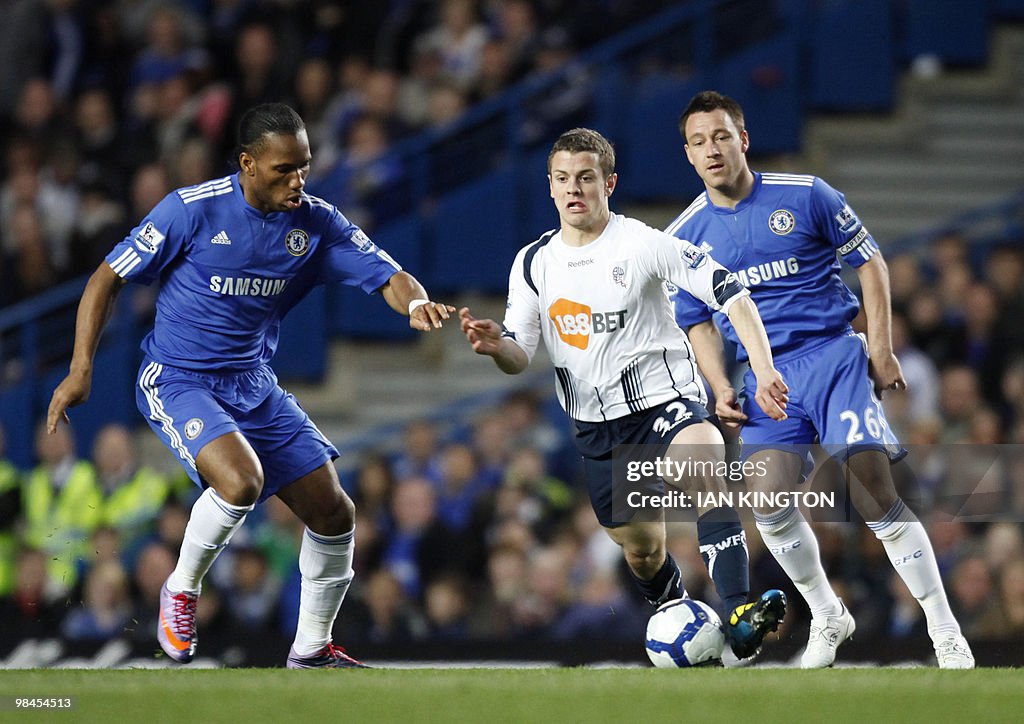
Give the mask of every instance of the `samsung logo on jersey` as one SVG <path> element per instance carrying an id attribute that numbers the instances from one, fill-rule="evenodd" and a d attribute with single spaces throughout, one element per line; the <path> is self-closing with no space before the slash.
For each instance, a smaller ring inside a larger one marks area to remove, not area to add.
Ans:
<path id="1" fill-rule="evenodd" d="M 266 297 L 279 295 L 283 291 L 288 283 L 288 279 L 274 279 L 243 277 L 231 277 L 211 276 L 209 287 L 211 291 L 225 295 L 242 296 L 261 296 Z"/>
<path id="2" fill-rule="evenodd" d="M 783 260 L 775 260 L 737 271 L 736 274 L 743 285 L 747 287 L 798 273 L 799 265 L 795 258 L 791 257 Z"/>

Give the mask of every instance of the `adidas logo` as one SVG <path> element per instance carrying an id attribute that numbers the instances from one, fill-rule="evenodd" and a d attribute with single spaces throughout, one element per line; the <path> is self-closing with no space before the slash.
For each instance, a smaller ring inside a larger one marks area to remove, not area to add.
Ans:
<path id="1" fill-rule="evenodd" d="M 210 240 L 212 244 L 216 244 L 229 245 L 232 243 L 226 232 L 222 230 L 217 234 Z"/>

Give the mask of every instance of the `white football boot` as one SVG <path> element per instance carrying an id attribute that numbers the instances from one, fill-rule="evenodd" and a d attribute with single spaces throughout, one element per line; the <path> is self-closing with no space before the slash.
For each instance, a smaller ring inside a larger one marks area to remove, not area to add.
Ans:
<path id="1" fill-rule="evenodd" d="M 856 629 L 855 620 L 840 599 L 841 610 L 838 615 L 812 618 L 810 626 L 810 633 L 807 647 L 801 658 L 801 667 L 807 669 L 831 667 L 835 660 L 838 647 L 845 641 L 851 638 Z"/>
<path id="2" fill-rule="evenodd" d="M 943 669 L 975 669 L 975 660 L 967 641 L 962 635 L 949 635 L 933 643 L 939 667 Z"/>

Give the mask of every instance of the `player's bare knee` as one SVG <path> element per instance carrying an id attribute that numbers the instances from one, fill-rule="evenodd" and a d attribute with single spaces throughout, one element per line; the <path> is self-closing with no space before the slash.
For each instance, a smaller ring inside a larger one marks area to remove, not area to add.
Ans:
<path id="1" fill-rule="evenodd" d="M 656 575 L 665 561 L 665 551 L 663 547 L 659 546 L 653 548 L 647 547 L 632 547 L 627 545 L 623 547 L 625 559 L 631 570 L 641 579 L 650 579 Z"/>
<path id="2" fill-rule="evenodd" d="M 218 480 L 214 481 L 213 485 L 219 496 L 232 505 L 246 506 L 255 504 L 258 500 L 263 488 L 264 480 L 262 472 L 258 469 L 248 470 L 237 469 L 219 476 Z"/>
<path id="3" fill-rule="evenodd" d="M 323 535 L 340 535 L 349 531 L 353 528 L 355 517 L 355 505 L 347 495 L 343 494 L 337 498 L 332 506 L 322 514 L 311 529 Z"/>

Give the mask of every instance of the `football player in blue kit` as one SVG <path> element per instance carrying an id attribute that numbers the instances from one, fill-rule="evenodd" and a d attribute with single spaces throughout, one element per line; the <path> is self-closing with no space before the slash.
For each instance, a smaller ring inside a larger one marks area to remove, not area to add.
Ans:
<path id="1" fill-rule="evenodd" d="M 113 249 L 90 278 L 79 305 L 71 370 L 52 395 L 46 424 L 52 433 L 69 408 L 89 398 L 94 354 L 118 292 L 126 282 L 160 283 L 154 328 L 141 343 L 145 356 L 137 381 L 137 404 L 148 423 L 203 491 L 191 511 L 176 567 L 162 588 L 157 636 L 163 650 L 176 662 L 191 662 L 196 652 L 196 606 L 204 575 L 256 504 L 275 494 L 306 524 L 300 550 L 301 596 L 296 638 L 286 661 L 289 668 L 351 668 L 363 666 L 332 644 L 331 630 L 353 575 L 354 505 L 341 487 L 332 461 L 339 454 L 290 394 L 282 389 L 268 363 L 276 350 L 281 318 L 316 285 L 336 281 L 381 294 L 391 308 L 410 317 L 410 326 L 425 332 L 440 327 L 454 308 L 430 301 L 424 287 L 330 204 L 303 191 L 311 157 L 304 122 L 293 109 L 280 103 L 252 107 L 239 122 L 238 173 L 170 193 Z"/>
<path id="2" fill-rule="evenodd" d="M 721 333 L 736 344 L 741 363 L 747 355 L 728 319 L 681 289 L 675 293 L 676 323 L 687 330 L 700 367 L 715 395 L 717 416 L 727 425 L 742 426 L 742 454 L 752 461 L 764 461 L 767 475 L 747 477 L 747 485 L 760 491 L 787 490 L 801 479 L 806 446 L 817 441 L 843 466 L 853 504 L 884 547 L 892 564 L 924 611 L 940 668 L 973 668 L 974 658 L 948 603 L 930 541 L 922 524 L 896 493 L 889 466 L 903 452 L 886 421 L 876 390 L 905 389 L 906 382 L 892 348 L 888 271 L 878 246 L 841 194 L 819 178 L 808 175 L 751 172 L 746 157 L 750 142 L 741 107 L 731 98 L 709 90 L 695 95 L 678 121 L 687 156 L 706 188 L 666 230 L 693 242 L 734 273 L 748 287 L 764 321 L 777 367 L 790 388 L 788 420 L 772 421 L 753 402 L 754 378 L 748 371 L 739 400 L 723 366 Z M 809 643 L 801 659 L 804 668 L 828 667 L 834 662 L 837 647 L 854 633 L 854 619 L 827 582 L 814 534 L 798 507 L 754 508 L 755 521 L 766 545 L 808 603 L 812 614 Z M 849 322 L 858 314 L 858 300 L 840 278 L 838 256 L 856 270 L 863 292 L 867 337 L 855 334 Z"/>

